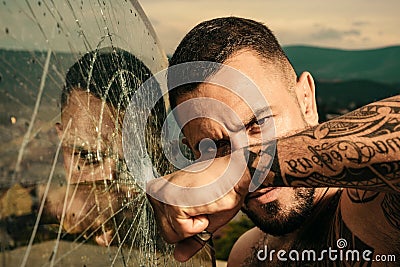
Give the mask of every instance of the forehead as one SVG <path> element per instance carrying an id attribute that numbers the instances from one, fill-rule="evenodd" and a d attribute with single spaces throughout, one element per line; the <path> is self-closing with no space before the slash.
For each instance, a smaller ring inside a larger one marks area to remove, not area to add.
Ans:
<path id="1" fill-rule="evenodd" d="M 282 97 L 286 97 L 289 93 L 287 79 L 285 79 L 283 71 L 280 66 L 277 65 L 272 62 L 267 62 L 266 60 L 262 60 L 260 56 L 253 51 L 249 50 L 241 50 L 228 59 L 224 64 L 231 68 L 236 70 L 253 83 L 266 100 L 271 106 L 279 106 L 281 96 Z M 244 83 L 240 81 L 246 80 L 237 75 L 232 75 L 230 76 L 232 88 L 237 81 Z M 242 95 L 253 94 L 253 92 L 249 92 L 246 87 L 241 92 Z M 254 98 L 251 98 L 252 101 L 258 101 Z M 234 90 L 240 90 L 240 87 Z"/>
<path id="2" fill-rule="evenodd" d="M 111 137 L 115 131 L 115 124 L 117 117 L 114 109 L 95 96 L 87 92 L 79 90 L 72 90 L 69 96 L 68 102 L 62 112 L 61 118 L 64 129 L 69 125 L 66 135 L 66 141 L 78 141 L 87 142 L 90 144 L 95 144 L 99 135 L 102 137 L 103 141 L 111 138 Z"/>
<path id="3" fill-rule="evenodd" d="M 226 106 L 241 119 L 253 115 L 254 111 L 268 108 L 277 110 L 284 107 L 289 104 L 288 101 L 293 100 L 290 96 L 287 83 L 279 67 L 275 66 L 271 63 L 266 63 L 260 59 L 260 57 L 251 51 L 241 51 L 225 61 L 226 68 L 221 69 L 207 81 L 201 84 L 193 91 L 180 96 L 177 102 L 178 105 L 190 100 L 198 98 L 209 98 L 214 99 Z M 187 112 L 198 113 L 214 113 L 213 116 L 226 118 L 226 114 L 222 108 L 218 109 L 208 103 L 203 104 L 193 101 L 191 109 L 186 112 L 176 112 L 179 121 L 182 122 L 182 117 L 187 116 Z"/>
<path id="4" fill-rule="evenodd" d="M 178 105 L 175 111 L 180 125 L 184 125 L 192 120 L 202 118 L 207 118 L 224 125 L 226 128 L 235 128 L 235 126 L 242 121 L 242 119 L 252 112 L 251 108 L 246 101 L 246 100 L 232 91 L 219 85 L 203 83 L 193 92 L 182 96 L 178 101 Z"/>

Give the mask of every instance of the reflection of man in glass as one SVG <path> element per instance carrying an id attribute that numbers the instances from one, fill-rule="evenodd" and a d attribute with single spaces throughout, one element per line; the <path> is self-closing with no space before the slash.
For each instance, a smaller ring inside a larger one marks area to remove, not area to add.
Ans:
<path id="1" fill-rule="evenodd" d="M 56 125 L 57 131 L 62 142 L 64 162 L 67 180 L 70 186 L 49 191 L 47 210 L 49 216 L 55 216 L 69 234 L 79 233 L 86 237 L 93 236 L 96 242 L 101 245 L 108 245 L 121 239 L 115 229 L 120 229 L 123 238 L 126 230 L 120 227 L 131 207 L 135 207 L 135 196 L 137 192 L 132 179 L 128 177 L 128 173 L 123 159 L 121 130 L 124 111 L 128 104 L 130 98 L 135 91 L 151 74 L 148 68 L 139 60 L 128 52 L 115 48 L 92 52 L 85 55 L 74 64 L 69 70 L 66 77 L 66 85 L 62 93 L 61 102 L 61 123 Z M 147 146 L 155 146 L 148 142 Z"/>

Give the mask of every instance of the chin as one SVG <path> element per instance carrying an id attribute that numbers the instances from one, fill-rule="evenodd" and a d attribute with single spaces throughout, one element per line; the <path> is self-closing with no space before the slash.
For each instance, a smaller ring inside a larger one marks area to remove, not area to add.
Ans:
<path id="1" fill-rule="evenodd" d="M 254 223 L 259 228 L 265 233 L 276 236 L 281 236 L 292 232 L 300 228 L 310 215 L 313 207 L 314 195 L 314 188 L 294 188 L 289 198 L 280 199 L 280 198 L 265 204 L 257 206 L 248 206 L 245 204 L 242 210 Z"/>

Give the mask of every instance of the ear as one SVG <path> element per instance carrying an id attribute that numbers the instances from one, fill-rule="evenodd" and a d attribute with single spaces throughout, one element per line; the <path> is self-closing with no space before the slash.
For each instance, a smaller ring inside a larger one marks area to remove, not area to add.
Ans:
<path id="1" fill-rule="evenodd" d="M 315 84 L 313 78 L 309 72 L 303 72 L 298 79 L 296 86 L 296 93 L 301 110 L 306 121 L 310 125 L 314 125 L 318 124 L 318 115 L 315 94 Z"/>
<path id="2" fill-rule="evenodd" d="M 61 140 L 63 135 L 63 127 L 61 123 L 56 123 L 55 126 L 59 139 Z"/>

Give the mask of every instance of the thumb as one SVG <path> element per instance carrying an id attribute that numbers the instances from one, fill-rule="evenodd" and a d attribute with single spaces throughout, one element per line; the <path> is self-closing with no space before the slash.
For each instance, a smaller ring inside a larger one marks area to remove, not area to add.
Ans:
<path id="1" fill-rule="evenodd" d="M 201 232 L 207 228 L 209 224 L 208 216 L 206 215 L 197 215 L 195 216 L 191 216 L 187 218 L 179 218 L 175 220 L 177 221 L 172 221 L 173 229 L 174 227 L 175 231 L 179 233 L 182 239 L 190 237 L 196 234 Z"/>

